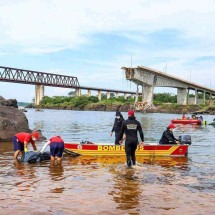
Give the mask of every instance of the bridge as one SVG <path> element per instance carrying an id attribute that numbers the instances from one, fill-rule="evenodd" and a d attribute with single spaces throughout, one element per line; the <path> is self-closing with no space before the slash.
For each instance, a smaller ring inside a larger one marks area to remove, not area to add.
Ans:
<path id="1" fill-rule="evenodd" d="M 102 93 L 100 92 L 107 92 L 107 99 L 111 98 L 110 97 L 110 92 L 115 93 L 118 98 L 119 94 L 123 93 L 125 98 L 127 98 L 127 95 L 135 96 L 137 92 L 119 90 L 111 89 L 99 88 L 83 86 L 80 86 L 79 82 L 77 77 L 62 75 L 50 73 L 41 72 L 29 70 L 7 67 L 0 66 L 0 81 L 7 82 L 36 85 L 35 86 L 35 105 L 39 105 L 41 100 L 44 96 L 44 86 L 60 87 L 65 88 L 71 88 L 76 90 L 76 95 L 79 96 L 81 95 L 81 90 L 88 90 L 88 95 L 91 96 L 91 91 L 97 91 L 99 100 L 101 100 L 101 97 Z"/>
<path id="2" fill-rule="evenodd" d="M 210 98 L 210 105 L 212 101 L 212 97 L 215 96 L 215 90 L 203 86 L 171 75 L 162 72 L 143 66 L 139 66 L 134 68 L 128 67 L 122 67 L 122 68 L 125 72 L 126 79 L 131 81 L 135 83 L 138 86 L 142 86 L 142 103 L 144 104 L 144 108 L 142 109 L 146 109 L 153 105 L 153 96 L 154 88 L 157 87 L 168 87 L 177 88 L 177 103 L 180 104 L 185 105 L 189 103 L 190 104 L 194 104 L 205 103 L 205 95 L 208 94 Z M 195 92 L 195 96 L 193 99 L 189 98 L 189 91 L 192 90 Z M 203 102 L 199 97 L 199 92 L 203 93 Z"/>

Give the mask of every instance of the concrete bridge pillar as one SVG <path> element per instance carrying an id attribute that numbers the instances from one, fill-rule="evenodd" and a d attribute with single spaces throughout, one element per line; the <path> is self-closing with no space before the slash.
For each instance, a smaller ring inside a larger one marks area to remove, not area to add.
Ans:
<path id="1" fill-rule="evenodd" d="M 144 86 L 142 86 L 142 102 L 144 102 Z"/>
<path id="2" fill-rule="evenodd" d="M 35 105 L 39 105 L 40 103 L 40 102 L 44 96 L 44 85 L 36 85 L 35 88 Z"/>
<path id="3" fill-rule="evenodd" d="M 206 92 L 204 90 L 203 95 L 203 104 L 207 103 L 206 102 Z"/>
<path id="4" fill-rule="evenodd" d="M 142 98 L 143 98 L 142 102 L 146 103 L 153 104 L 153 94 L 154 88 L 153 84 L 152 86 L 148 86 L 144 85 L 142 87 Z"/>
<path id="5" fill-rule="evenodd" d="M 101 95 L 102 95 L 100 90 L 99 92 L 98 90 L 98 98 L 100 102 L 101 100 Z"/>
<path id="6" fill-rule="evenodd" d="M 127 99 L 127 95 L 128 94 L 124 93 L 124 99 Z"/>
<path id="7" fill-rule="evenodd" d="M 120 93 L 117 92 L 116 94 L 116 98 L 118 98 L 120 94 Z"/>
<path id="8" fill-rule="evenodd" d="M 187 105 L 187 89 L 185 89 L 177 88 L 177 102 L 178 104 Z"/>
<path id="9" fill-rule="evenodd" d="M 212 106 L 212 94 L 210 92 L 209 97 L 209 106 Z"/>
<path id="10" fill-rule="evenodd" d="M 198 93 L 197 89 L 195 89 L 195 93 L 194 104 L 196 105 L 198 102 Z"/>
<path id="11" fill-rule="evenodd" d="M 110 92 L 107 92 L 107 99 L 110 99 Z"/>
<path id="12" fill-rule="evenodd" d="M 88 90 L 88 96 L 91 96 L 91 90 Z"/>
<path id="13" fill-rule="evenodd" d="M 75 91 L 76 96 L 81 96 L 81 89 L 77 88 Z"/>

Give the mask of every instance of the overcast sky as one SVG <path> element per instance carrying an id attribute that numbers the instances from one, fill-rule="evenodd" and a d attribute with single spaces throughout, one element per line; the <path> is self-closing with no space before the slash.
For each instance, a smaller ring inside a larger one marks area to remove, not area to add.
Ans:
<path id="1" fill-rule="evenodd" d="M 38 71 L 70 75 L 78 77 L 80 85 L 126 90 L 136 90 L 135 85 L 127 82 L 121 67 L 130 65 L 137 66 L 142 65 L 195 82 L 208 87 L 215 88 L 214 74 L 215 68 L 215 0 L 112 0 L 0 0 L 0 66 L 5 66 Z M 15 98 L 19 101 L 31 102 L 35 93 L 33 85 L 16 84 L 0 82 L 0 95 L 7 99 Z M 67 95 L 70 90 L 62 88 L 45 87 L 45 94 L 49 96 L 60 95 Z M 175 92 L 168 89 L 162 89 L 156 88 L 156 92 Z"/>

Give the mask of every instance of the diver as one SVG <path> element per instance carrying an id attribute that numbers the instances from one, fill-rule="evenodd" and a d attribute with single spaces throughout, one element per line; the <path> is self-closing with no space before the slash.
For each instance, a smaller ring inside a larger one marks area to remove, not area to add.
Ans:
<path id="1" fill-rule="evenodd" d="M 119 144 L 120 139 L 119 136 L 121 127 L 124 120 L 123 116 L 122 116 L 121 112 L 117 111 L 116 111 L 114 123 L 113 127 L 110 134 L 111 137 L 114 131 L 115 133 L 115 145 L 119 145 L 120 143 Z"/>

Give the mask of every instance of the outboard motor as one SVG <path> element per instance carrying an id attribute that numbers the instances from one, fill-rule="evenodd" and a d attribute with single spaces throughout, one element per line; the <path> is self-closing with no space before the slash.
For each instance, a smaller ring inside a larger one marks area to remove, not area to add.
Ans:
<path id="1" fill-rule="evenodd" d="M 191 136 L 189 135 L 184 134 L 180 136 L 179 137 L 179 142 L 182 144 L 186 144 L 191 145 Z"/>
<path id="2" fill-rule="evenodd" d="M 26 153 L 22 156 L 21 161 L 23 162 L 34 163 L 43 161 L 48 160 L 50 160 L 50 153 L 46 152 L 41 153 L 39 152 L 30 151 Z"/>

